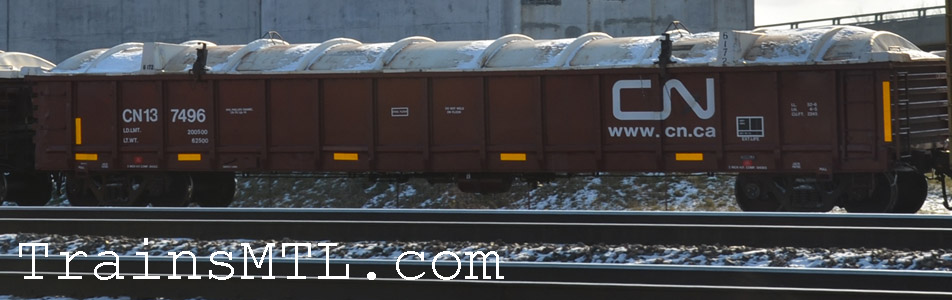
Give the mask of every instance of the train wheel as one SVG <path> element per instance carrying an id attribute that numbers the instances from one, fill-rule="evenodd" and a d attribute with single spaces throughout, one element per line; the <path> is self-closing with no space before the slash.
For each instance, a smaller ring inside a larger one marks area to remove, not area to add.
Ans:
<path id="1" fill-rule="evenodd" d="M 150 185 L 150 189 L 147 193 L 146 199 L 154 206 L 163 207 L 182 207 L 188 205 L 193 191 L 193 186 L 191 178 L 187 175 L 181 174 L 171 174 L 153 179 L 153 184 Z"/>
<path id="2" fill-rule="evenodd" d="M 853 213 L 882 213 L 891 212 L 896 205 L 898 192 L 898 187 L 894 179 L 890 178 L 895 174 L 875 174 L 873 177 L 873 185 L 872 190 L 869 196 L 857 202 L 850 203 L 844 206 L 847 211 Z"/>
<path id="3" fill-rule="evenodd" d="M 771 183 L 766 176 L 762 175 L 744 174 L 739 174 L 735 181 L 735 196 L 739 207 L 744 211 L 777 211 L 781 209 L 782 205 L 780 201 L 773 195 L 768 192 L 766 185 Z"/>
<path id="4" fill-rule="evenodd" d="M 107 182 L 107 184 L 98 186 L 105 188 L 103 192 L 104 197 L 103 199 L 106 205 L 119 206 L 144 206 L 148 204 L 148 200 L 145 196 L 147 179 L 142 176 L 130 175 L 117 175 L 115 176 L 103 176 L 103 182 Z"/>
<path id="5" fill-rule="evenodd" d="M 916 172 L 901 172 L 897 174 L 897 183 L 899 195 L 897 202 L 892 212 L 899 213 L 917 213 L 924 203 L 928 194 L 928 183 L 926 178 L 923 174 Z"/>
<path id="6" fill-rule="evenodd" d="M 91 189 L 86 186 L 91 183 L 90 180 L 86 178 L 80 178 L 74 175 L 67 175 L 65 183 L 65 193 L 67 198 L 72 206 L 94 206 L 99 205 L 99 199 L 93 194 Z"/>
<path id="7" fill-rule="evenodd" d="M 227 207 L 233 201 L 236 190 L 236 179 L 233 173 L 212 173 L 208 174 L 193 174 L 192 179 L 195 185 L 195 191 L 192 198 L 201 206 L 206 207 Z"/>
<path id="8" fill-rule="evenodd" d="M 67 177 L 67 197 L 72 205 L 79 206 L 92 206 L 96 205 L 119 206 L 143 206 L 148 204 L 146 195 L 148 179 L 144 176 L 101 174 L 80 178 L 74 174 Z"/>
<path id="9" fill-rule="evenodd" d="M 13 201 L 22 206 L 41 206 L 46 204 L 51 199 L 52 183 L 49 173 L 41 173 L 12 173 L 5 178 L 6 194 L 4 200 Z"/>

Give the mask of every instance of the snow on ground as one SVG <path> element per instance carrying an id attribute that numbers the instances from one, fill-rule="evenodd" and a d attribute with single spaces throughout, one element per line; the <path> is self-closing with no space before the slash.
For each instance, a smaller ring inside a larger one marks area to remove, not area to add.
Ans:
<path id="1" fill-rule="evenodd" d="M 509 193 L 483 195 L 460 192 L 453 184 L 430 184 L 421 179 L 412 179 L 407 183 L 372 182 L 365 179 L 345 178 L 280 178 L 258 177 L 239 178 L 234 207 L 413 208 L 494 209 L 670 211 L 740 211 L 734 202 L 733 175 L 667 175 L 659 173 L 647 173 L 640 176 L 626 176 L 580 177 L 557 180 L 536 186 L 516 181 Z M 929 195 L 919 214 L 951 214 L 943 206 L 940 186 L 931 181 Z M 60 191 L 49 205 L 70 205 Z M 836 208 L 833 213 L 846 213 L 842 208 Z M 2 202 L 3 206 L 16 205 L 9 202 Z"/>
<path id="2" fill-rule="evenodd" d="M 929 193 L 925 202 L 923 206 L 918 213 L 921 214 L 946 214 L 944 215 L 952 214 L 949 210 L 944 207 L 943 202 L 944 202 L 943 197 L 941 190 L 941 185 L 930 182 L 930 188 Z M 950 200 L 952 202 L 952 188 L 948 189 Z"/>
<path id="3" fill-rule="evenodd" d="M 739 210 L 733 202 L 733 176 L 666 176 L 659 174 L 649 174 L 645 176 L 629 177 L 608 176 L 561 179 L 535 186 L 522 182 L 515 182 L 511 191 L 507 193 L 482 195 L 461 192 L 452 184 L 429 184 L 425 180 L 413 179 L 406 183 L 372 182 L 363 179 L 259 178 L 239 178 L 239 189 L 233 207 L 289 207 L 422 208 L 583 210 L 672 210 L 699 211 L 734 211 Z"/>
<path id="4" fill-rule="evenodd" d="M 406 183 L 372 182 L 361 179 L 257 178 L 240 178 L 238 195 L 232 206 L 243 207 L 326 207 L 349 208 L 439 208 L 486 209 L 589 210 L 682 211 L 739 211 L 734 201 L 734 178 L 728 175 L 668 175 L 657 173 L 648 173 L 641 176 L 619 177 L 613 176 L 560 179 L 537 186 L 516 182 L 510 192 L 506 193 L 485 195 L 462 193 L 452 184 L 428 184 L 425 180 L 413 179 Z M 931 182 L 930 193 L 919 214 L 951 214 L 943 207 L 940 186 Z M 846 211 L 837 207 L 834 212 L 841 213 Z"/>

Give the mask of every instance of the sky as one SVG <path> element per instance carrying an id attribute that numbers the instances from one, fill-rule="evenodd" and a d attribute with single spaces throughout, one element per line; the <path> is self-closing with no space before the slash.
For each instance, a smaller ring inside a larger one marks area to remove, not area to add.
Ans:
<path id="1" fill-rule="evenodd" d="M 842 16 L 898 10 L 935 6 L 941 6 L 945 4 L 943 0 L 755 0 L 755 25 L 762 25 Z"/>

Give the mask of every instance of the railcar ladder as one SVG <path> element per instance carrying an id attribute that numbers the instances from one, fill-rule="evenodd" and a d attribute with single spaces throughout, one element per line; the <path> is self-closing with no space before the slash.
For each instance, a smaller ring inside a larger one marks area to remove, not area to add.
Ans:
<path id="1" fill-rule="evenodd" d="M 893 93 L 897 99 L 898 114 L 895 118 L 898 122 L 902 157 L 903 161 L 915 161 L 915 153 L 928 150 L 932 151 L 933 161 L 932 166 L 935 171 L 936 179 L 941 185 L 944 206 L 948 209 L 952 210 L 945 183 L 945 177 L 952 177 L 952 168 L 949 164 L 948 150 L 950 133 L 949 98 L 949 87 L 947 83 L 947 74 L 943 68 L 918 68 L 897 73 L 895 86 Z"/>
<path id="2" fill-rule="evenodd" d="M 949 122 L 946 79 L 946 74 L 942 69 L 911 70 L 896 73 L 896 85 L 892 90 L 898 111 L 893 120 L 898 126 L 897 130 L 901 147 L 900 151 L 903 159 L 910 159 L 916 149 L 933 149 L 944 145 L 949 136 Z"/>

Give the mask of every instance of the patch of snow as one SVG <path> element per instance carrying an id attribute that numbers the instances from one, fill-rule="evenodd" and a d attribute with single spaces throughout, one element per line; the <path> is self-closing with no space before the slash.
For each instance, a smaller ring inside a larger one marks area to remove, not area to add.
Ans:
<path id="1" fill-rule="evenodd" d="M 311 51 L 318 47 L 321 44 L 296 44 L 282 52 L 282 58 L 277 65 L 281 66 L 276 68 L 272 71 L 288 72 L 297 70 L 297 67 L 304 62 L 300 61 Z"/>
<path id="2" fill-rule="evenodd" d="M 824 26 L 819 28 L 812 28 L 791 30 L 787 29 L 783 30 L 767 30 L 766 33 L 773 35 L 770 39 L 758 45 L 754 45 L 755 48 L 751 50 L 754 55 L 748 55 L 748 62 L 753 63 L 800 63 L 808 61 L 815 43 L 825 34 L 830 30 Z"/>
<path id="3" fill-rule="evenodd" d="M 121 51 L 117 52 L 107 57 L 102 58 L 92 69 L 87 71 L 89 73 L 131 73 L 139 71 L 141 67 L 142 47 L 132 47 Z"/>
<path id="4" fill-rule="evenodd" d="M 539 63 L 529 67 L 549 68 L 557 66 L 558 58 L 565 48 L 568 45 L 576 39 L 557 39 L 555 40 L 551 40 L 539 41 L 534 44 L 535 49 L 538 51 L 538 55 Z"/>
<path id="5" fill-rule="evenodd" d="M 717 44 L 719 40 L 720 33 L 716 32 L 707 32 L 705 33 L 691 34 L 683 36 L 677 35 L 672 35 L 671 38 L 676 42 L 689 42 L 694 44 L 690 51 L 684 52 L 675 52 L 671 59 L 676 63 L 685 64 L 709 64 L 717 60 Z"/>
<path id="6" fill-rule="evenodd" d="M 352 51 L 348 51 L 348 55 L 344 61 L 345 63 L 342 67 L 334 70 L 345 71 L 361 71 L 374 70 L 378 64 L 378 61 L 382 59 L 383 53 L 391 47 L 395 43 L 376 43 L 372 44 L 362 44 Z"/>
<path id="7" fill-rule="evenodd" d="M 482 67 L 481 64 L 480 57 L 489 45 L 493 43 L 493 40 L 485 40 L 481 41 L 474 41 L 464 46 L 460 47 L 457 51 L 465 57 L 470 57 L 470 60 L 466 61 L 461 61 L 457 66 L 457 68 L 462 69 L 477 69 Z"/>

